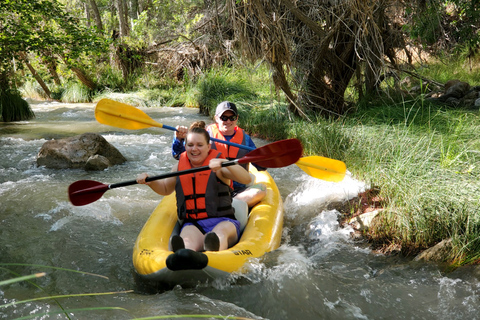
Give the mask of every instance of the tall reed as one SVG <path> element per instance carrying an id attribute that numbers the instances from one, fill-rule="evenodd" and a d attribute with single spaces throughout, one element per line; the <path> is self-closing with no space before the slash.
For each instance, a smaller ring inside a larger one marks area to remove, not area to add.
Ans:
<path id="1" fill-rule="evenodd" d="M 382 197 L 386 200 L 386 206 L 367 236 L 377 245 L 401 248 L 405 254 L 414 254 L 445 239 L 452 239 L 452 247 L 445 260 L 459 264 L 478 260 L 480 256 L 480 221 L 478 192 L 480 188 L 480 140 L 478 136 L 480 121 L 476 112 L 448 109 L 428 103 L 421 98 L 394 103 L 383 100 L 378 105 L 372 104 L 340 119 L 327 119 L 319 118 L 314 121 L 307 121 L 293 117 L 284 104 L 257 106 L 241 105 L 241 126 L 251 133 L 272 140 L 295 137 L 301 139 L 306 155 L 316 154 L 344 161 L 354 177 L 380 188 Z"/>
<path id="2" fill-rule="evenodd" d="M 80 83 L 76 82 L 68 82 L 65 86 L 65 88 L 62 94 L 61 100 L 64 102 L 75 103 L 79 103 L 90 102 L 91 98 L 90 90 L 87 87 Z"/>

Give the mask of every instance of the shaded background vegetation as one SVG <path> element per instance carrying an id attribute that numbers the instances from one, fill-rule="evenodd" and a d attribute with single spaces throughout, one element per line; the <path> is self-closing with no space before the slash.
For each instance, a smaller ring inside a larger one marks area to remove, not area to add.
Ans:
<path id="1" fill-rule="evenodd" d="M 218 1 L 185 0 L 179 1 L 125 0 L 25 0 L 13 1 L 1 0 L 0 29 L 0 87 L 11 92 L 21 88 L 35 89 L 40 97 L 74 102 L 89 100 L 95 95 L 107 91 L 124 92 L 130 90 L 148 89 L 169 90 L 174 87 L 196 84 L 212 68 L 227 66 L 245 67 L 246 60 L 250 68 L 265 63 L 278 96 L 288 102 L 288 111 L 307 119 L 309 112 L 336 117 L 343 115 L 360 101 L 381 95 L 392 88 L 401 93 L 400 79 L 405 78 L 404 70 L 421 79 L 422 68 L 435 57 L 446 63 L 452 56 L 466 58 L 473 69 L 479 41 L 478 26 L 478 4 L 474 1 L 457 0 L 453 1 L 427 0 L 403 1 L 302 1 L 294 3 L 290 0 Z M 209 107 L 209 100 L 191 101 L 183 97 L 183 101 L 169 101 L 175 105 L 185 104 L 204 108 Z M 75 96 L 70 91 L 77 86 L 85 87 Z M 14 108 L 5 106 L 6 111 Z"/>

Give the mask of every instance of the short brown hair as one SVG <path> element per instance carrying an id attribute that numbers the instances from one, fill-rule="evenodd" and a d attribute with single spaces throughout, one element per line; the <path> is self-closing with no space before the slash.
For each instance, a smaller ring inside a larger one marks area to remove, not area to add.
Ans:
<path id="1" fill-rule="evenodd" d="M 194 133 L 203 134 L 208 144 L 209 142 L 210 144 L 210 137 L 208 133 L 205 128 L 206 125 L 204 121 L 197 121 L 193 123 L 192 123 L 189 128 L 187 134 L 188 136 L 188 133 Z"/>

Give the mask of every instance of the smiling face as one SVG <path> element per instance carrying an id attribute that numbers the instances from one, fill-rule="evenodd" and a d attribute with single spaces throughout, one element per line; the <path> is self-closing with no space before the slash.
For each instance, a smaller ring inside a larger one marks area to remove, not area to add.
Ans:
<path id="1" fill-rule="evenodd" d="M 235 127 L 237 126 L 238 116 L 234 117 L 236 119 L 233 121 L 229 118 L 236 115 L 235 114 L 235 113 L 229 110 L 227 110 L 220 116 L 215 116 L 216 122 L 218 125 L 219 131 L 224 135 L 233 135 L 235 132 Z M 227 120 L 222 120 L 222 118 L 226 119 Z"/>
<path id="2" fill-rule="evenodd" d="M 191 132 L 187 135 L 185 147 L 188 159 L 190 160 L 192 167 L 197 167 L 201 166 L 207 157 L 210 149 L 210 145 L 203 134 Z"/>

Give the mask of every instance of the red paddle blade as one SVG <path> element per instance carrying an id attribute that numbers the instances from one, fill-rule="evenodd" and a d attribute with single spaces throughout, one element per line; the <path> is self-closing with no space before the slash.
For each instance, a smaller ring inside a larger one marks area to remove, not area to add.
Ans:
<path id="1" fill-rule="evenodd" d="M 101 198 L 103 194 L 109 189 L 109 186 L 99 182 L 91 180 L 81 180 L 73 183 L 69 186 L 68 190 L 69 198 L 72 204 L 76 206 L 82 206 L 93 202 Z"/>
<path id="2" fill-rule="evenodd" d="M 287 166 L 293 164 L 298 161 L 302 154 L 303 149 L 299 140 L 297 139 L 287 139 L 285 140 L 277 141 L 258 148 L 250 152 L 245 156 L 239 159 L 238 163 L 245 163 L 252 162 L 262 167 L 269 168 L 278 168 Z"/>

